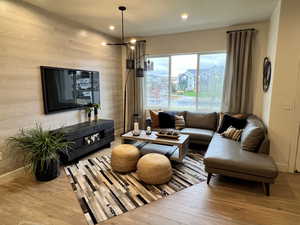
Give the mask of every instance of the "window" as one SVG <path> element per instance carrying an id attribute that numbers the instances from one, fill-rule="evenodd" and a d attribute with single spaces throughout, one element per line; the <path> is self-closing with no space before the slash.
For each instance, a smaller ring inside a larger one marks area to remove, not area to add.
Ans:
<path id="1" fill-rule="evenodd" d="M 194 54 L 176 55 L 157 57 L 148 57 L 150 64 L 148 71 L 145 78 L 145 92 L 146 108 L 159 108 L 175 110 L 183 110 L 207 112 L 220 111 L 222 99 L 224 75 L 225 70 L 226 54 L 224 53 L 214 53 L 212 54 Z"/>
<path id="2" fill-rule="evenodd" d="M 152 108 L 160 107 L 163 108 L 168 108 L 169 90 L 169 57 L 159 57 L 155 58 L 151 58 L 151 62 L 153 65 L 153 69 L 147 72 L 145 86 L 146 93 L 145 94 L 146 99 L 147 103 L 147 107 Z"/>

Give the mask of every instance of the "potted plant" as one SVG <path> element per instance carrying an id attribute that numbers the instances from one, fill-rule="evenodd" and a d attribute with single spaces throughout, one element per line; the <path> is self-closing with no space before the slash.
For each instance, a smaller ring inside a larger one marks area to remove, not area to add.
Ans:
<path id="1" fill-rule="evenodd" d="M 99 120 L 98 119 L 98 109 L 100 109 L 100 105 L 98 104 L 93 104 L 94 111 L 95 121 Z"/>
<path id="2" fill-rule="evenodd" d="M 63 133 L 47 131 L 43 130 L 40 124 L 36 124 L 36 127 L 31 129 L 21 129 L 19 133 L 15 136 L 8 139 L 8 144 L 16 150 L 22 152 L 24 156 L 24 162 L 25 168 L 31 169 L 31 172 L 35 174 L 37 180 L 42 181 L 48 181 L 54 179 L 59 176 L 60 170 L 59 151 L 64 151 L 70 147 L 70 142 L 65 141 Z"/>

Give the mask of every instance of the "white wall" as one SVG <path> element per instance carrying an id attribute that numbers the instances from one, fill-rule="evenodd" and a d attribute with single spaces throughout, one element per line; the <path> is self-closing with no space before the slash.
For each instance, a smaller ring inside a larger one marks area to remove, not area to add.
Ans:
<path id="1" fill-rule="evenodd" d="M 274 74 L 276 61 L 276 59 L 277 47 L 279 27 L 280 16 L 281 4 L 281 0 L 280 0 L 277 5 L 270 19 L 269 33 L 268 40 L 267 56 L 271 62 L 272 68 L 271 66 L 272 74 Z M 263 113 L 262 117 L 264 122 L 268 127 L 269 125 L 270 114 L 271 104 L 272 91 L 274 76 L 271 76 L 271 81 L 270 86 L 268 92 L 264 93 L 263 96 Z"/>
<path id="2" fill-rule="evenodd" d="M 116 47 L 102 46 L 102 42 L 110 42 L 118 40 L 101 33 L 89 30 L 82 26 L 55 16 L 21 1 L 1 0 L 0 5 L 0 108 L 0 152 L 2 156 L 0 163 L 0 175 L 22 166 L 20 160 L 22 156 L 16 156 L 7 146 L 6 139 L 10 136 L 15 135 L 20 128 L 33 127 L 36 122 L 40 122 L 45 129 L 52 129 L 77 123 L 86 120 L 84 111 L 72 111 L 48 115 L 44 115 L 41 80 L 40 66 L 52 66 L 68 68 L 75 68 L 100 71 L 101 99 L 102 110 L 99 114 L 100 118 L 110 118 L 115 120 L 116 130 L 121 129 L 122 123 L 122 88 L 121 65 L 121 48 Z"/>
<path id="3" fill-rule="evenodd" d="M 269 134 L 271 141 L 271 153 L 278 165 L 280 170 L 293 172 L 295 165 L 295 158 L 297 146 L 298 129 L 300 121 L 299 116 L 299 101 L 297 97 L 300 81 L 299 77 L 300 55 L 300 12 L 300 0 L 283 0 L 281 6 L 278 39 L 275 65 L 271 100 L 269 124 Z"/>
<path id="4" fill-rule="evenodd" d="M 253 113 L 261 117 L 262 115 L 263 96 L 262 85 L 262 62 L 267 53 L 267 43 L 269 26 L 269 22 L 262 22 L 260 23 L 228 27 L 217 29 L 205 30 L 175 34 L 146 37 L 141 38 L 147 40 L 147 54 L 154 55 L 169 54 L 186 53 L 211 52 L 226 51 L 226 31 L 231 30 L 239 29 L 254 28 L 258 31 L 256 37 L 253 58 L 253 64 L 251 84 L 251 90 L 253 90 L 251 94 L 251 104 L 253 109 Z"/>

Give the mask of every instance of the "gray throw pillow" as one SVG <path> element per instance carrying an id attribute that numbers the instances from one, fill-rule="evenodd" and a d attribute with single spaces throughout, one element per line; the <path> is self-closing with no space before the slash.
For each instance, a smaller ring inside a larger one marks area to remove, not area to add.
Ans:
<path id="1" fill-rule="evenodd" d="M 186 127 L 195 128 L 207 129 L 212 130 L 216 130 L 217 122 L 217 113 L 201 113 L 191 112 L 187 112 L 186 115 Z"/>
<path id="2" fill-rule="evenodd" d="M 251 124 L 248 124 L 244 129 L 241 137 L 241 141 L 242 149 L 247 151 L 256 152 L 257 152 L 261 143 L 263 139 L 265 134 L 263 129 L 260 127 L 255 126 Z"/>

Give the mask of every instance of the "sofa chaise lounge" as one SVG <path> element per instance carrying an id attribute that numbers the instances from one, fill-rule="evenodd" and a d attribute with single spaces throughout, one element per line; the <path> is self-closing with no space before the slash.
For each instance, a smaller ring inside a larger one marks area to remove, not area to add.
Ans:
<path id="1" fill-rule="evenodd" d="M 207 183 L 208 185 L 213 174 L 220 174 L 232 177 L 254 181 L 263 183 L 264 185 L 266 195 L 270 195 L 270 184 L 274 183 L 275 180 L 278 175 L 278 171 L 275 163 L 269 155 L 269 140 L 267 134 L 267 130 L 262 121 L 256 115 L 249 115 L 247 118 L 247 123 L 243 131 L 240 141 L 235 141 L 224 137 L 216 131 L 219 125 L 219 113 L 198 113 L 185 111 L 181 112 L 175 111 L 169 111 L 168 113 L 184 116 L 185 122 L 185 127 L 179 132 L 190 135 L 190 143 L 195 144 L 207 145 L 207 150 L 204 159 L 205 170 L 208 174 Z M 257 142 L 257 138 L 260 138 L 256 148 L 249 151 L 245 150 L 243 146 L 243 141 L 245 140 Z M 256 136 L 255 132 L 247 132 L 254 128 L 258 128 L 263 131 L 263 138 L 260 134 L 260 137 Z M 151 124 L 151 119 L 147 118 L 147 122 Z"/>

